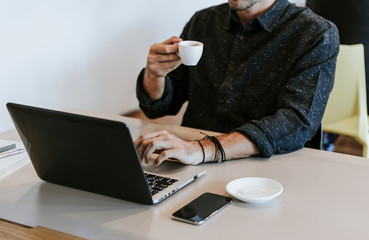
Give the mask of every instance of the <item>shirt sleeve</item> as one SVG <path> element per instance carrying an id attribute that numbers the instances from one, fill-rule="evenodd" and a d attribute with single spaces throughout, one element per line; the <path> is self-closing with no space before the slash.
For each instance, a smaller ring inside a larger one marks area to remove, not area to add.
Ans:
<path id="1" fill-rule="evenodd" d="M 165 87 L 163 95 L 160 99 L 153 101 L 147 94 L 143 88 L 143 79 L 145 68 L 141 71 L 137 79 L 136 90 L 136 96 L 139 102 L 140 107 L 147 117 L 152 118 L 156 118 L 161 117 L 167 115 L 176 115 L 182 107 L 183 103 L 188 100 L 188 70 L 186 66 L 182 65 L 170 73 L 165 77 Z"/>
<path id="2" fill-rule="evenodd" d="M 296 63 L 291 73 L 287 82 L 280 92 L 277 104 L 277 110 L 275 114 L 261 119 L 251 121 L 234 130 L 243 134 L 249 138 L 257 147 L 262 157 L 269 157 L 274 153 L 288 153 L 303 148 L 305 143 L 313 137 L 320 125 L 329 96 L 333 86 L 335 71 L 336 59 L 339 49 L 339 40 L 337 28 L 332 24 L 330 28 L 322 32 L 307 46 L 301 46 L 306 49 L 304 54 Z"/>
<path id="3" fill-rule="evenodd" d="M 136 96 L 139 102 L 139 105 L 142 110 L 148 118 L 155 118 L 160 117 L 165 115 L 168 110 L 169 102 L 170 104 L 173 94 L 171 81 L 167 77 L 165 80 L 165 89 L 163 95 L 159 100 L 153 101 L 147 94 L 143 88 L 143 78 L 145 69 L 142 69 L 137 79 L 136 90 Z"/>

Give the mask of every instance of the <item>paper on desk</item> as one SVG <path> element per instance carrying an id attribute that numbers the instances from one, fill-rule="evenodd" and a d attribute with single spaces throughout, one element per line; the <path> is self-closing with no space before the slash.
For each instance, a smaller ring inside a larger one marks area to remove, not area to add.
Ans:
<path id="1" fill-rule="evenodd" d="M 30 162 L 27 152 L 23 152 L 23 153 L 13 155 L 2 158 L 0 158 L 0 179 L 12 173 Z M 22 142 L 4 140 L 0 139 L 0 146 L 4 146 L 12 144 L 16 144 L 16 149 L 20 149 L 24 149 Z M 12 149 L 11 151 L 16 150 Z"/>

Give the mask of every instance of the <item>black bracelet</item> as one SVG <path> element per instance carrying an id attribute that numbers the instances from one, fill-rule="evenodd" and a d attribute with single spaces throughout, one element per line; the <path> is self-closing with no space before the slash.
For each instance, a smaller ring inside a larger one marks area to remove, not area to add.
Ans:
<path id="1" fill-rule="evenodd" d="M 203 154 L 203 159 L 201 163 L 204 163 L 205 159 L 205 152 L 203 146 L 199 140 L 196 140 L 199 144 L 202 150 Z"/>
<path id="2" fill-rule="evenodd" d="M 215 136 L 211 136 L 211 140 L 213 141 L 220 151 L 221 155 L 221 159 L 218 159 L 217 163 L 218 162 L 223 162 L 227 159 L 226 158 L 225 152 L 220 142 Z"/>
<path id="3" fill-rule="evenodd" d="M 225 152 L 219 140 L 214 136 L 210 136 L 204 133 L 200 132 L 200 133 L 205 135 L 204 139 L 210 139 L 213 143 L 215 146 L 215 155 L 214 162 L 219 162 L 217 163 L 223 162 L 227 159 L 226 158 Z"/>

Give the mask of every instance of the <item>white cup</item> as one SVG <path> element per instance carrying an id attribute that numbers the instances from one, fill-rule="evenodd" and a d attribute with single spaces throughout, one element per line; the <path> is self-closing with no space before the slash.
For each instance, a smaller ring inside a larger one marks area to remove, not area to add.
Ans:
<path id="1" fill-rule="evenodd" d="M 179 55 L 181 59 L 183 64 L 189 66 L 196 66 L 201 57 L 203 50 L 203 43 L 197 41 L 193 41 L 187 40 L 186 41 L 182 41 L 178 43 L 179 51 L 178 55 Z"/>

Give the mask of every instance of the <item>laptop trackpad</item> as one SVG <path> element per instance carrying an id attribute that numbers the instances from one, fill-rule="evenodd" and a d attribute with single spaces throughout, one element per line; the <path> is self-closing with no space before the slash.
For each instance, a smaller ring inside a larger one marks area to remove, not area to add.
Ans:
<path id="1" fill-rule="evenodd" d="M 176 162 L 169 161 L 165 161 L 157 167 L 151 164 L 149 165 L 143 165 L 143 169 L 148 172 L 151 173 L 153 173 L 159 175 L 178 175 L 178 173 L 185 171 L 189 166 Z"/>

